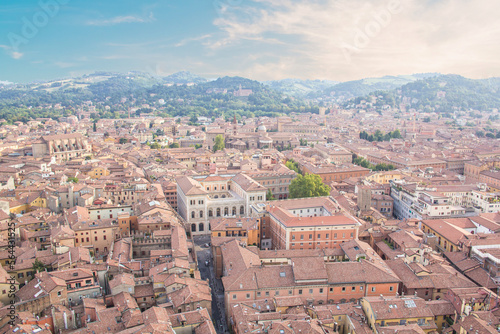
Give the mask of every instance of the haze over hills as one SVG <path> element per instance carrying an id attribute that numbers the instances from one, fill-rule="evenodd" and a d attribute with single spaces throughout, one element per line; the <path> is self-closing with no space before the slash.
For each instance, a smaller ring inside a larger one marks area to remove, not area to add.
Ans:
<path id="1" fill-rule="evenodd" d="M 216 117 L 222 114 L 273 116 L 295 112 L 318 112 L 320 106 L 341 105 L 346 108 L 358 108 L 359 102 L 365 100 L 380 113 L 386 107 L 397 108 L 402 106 L 419 111 L 434 111 L 448 114 L 458 110 L 471 110 L 488 111 L 500 107 L 500 78 L 474 80 L 455 75 L 443 75 L 434 73 L 380 77 L 337 83 L 331 81 L 290 79 L 262 83 L 242 77 L 225 77 L 209 80 L 189 72 L 180 72 L 164 77 L 141 72 L 116 73 L 112 72 L 96 72 L 85 76 L 39 83 L 0 85 L 0 117 L 10 121 L 20 120 L 25 121 L 32 117 L 55 117 L 62 114 L 70 114 L 89 101 L 100 107 L 95 117 L 106 118 L 118 117 L 116 113 L 130 108 L 143 109 L 146 104 L 146 113 L 157 109 L 159 114 L 167 116 L 179 116 L 194 115 Z M 241 88 L 251 90 L 251 93 L 243 96 L 234 93 Z M 60 105 L 57 110 L 53 105 Z"/>

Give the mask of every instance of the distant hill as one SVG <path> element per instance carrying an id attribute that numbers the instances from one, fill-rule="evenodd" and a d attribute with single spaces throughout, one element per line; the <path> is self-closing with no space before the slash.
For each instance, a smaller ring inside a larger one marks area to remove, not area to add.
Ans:
<path id="1" fill-rule="evenodd" d="M 385 90 L 392 90 L 400 87 L 404 85 L 415 81 L 421 79 L 434 77 L 440 75 L 436 73 L 428 73 L 424 74 L 405 75 L 395 76 L 386 76 L 378 78 L 370 78 L 339 83 L 323 90 L 320 95 L 343 97 L 346 99 L 367 95 L 374 91 Z"/>
<path id="2" fill-rule="evenodd" d="M 175 73 L 163 78 L 163 81 L 167 83 L 181 84 L 185 84 L 192 83 L 197 84 L 207 82 L 207 79 L 204 78 L 187 71 L 183 71 Z"/>
<path id="3" fill-rule="evenodd" d="M 386 90 L 376 91 L 366 95 L 358 97 L 347 102 L 346 105 L 355 105 L 359 103 L 363 100 L 370 101 L 376 101 L 374 107 L 379 109 L 384 105 L 389 105 L 393 107 L 403 104 L 410 108 L 420 111 L 434 111 L 444 113 L 451 113 L 456 110 L 473 110 L 487 111 L 496 108 L 500 108 L 500 78 L 495 78 L 475 80 L 462 77 L 458 75 L 438 75 L 411 82 L 391 90 Z"/>
<path id="4" fill-rule="evenodd" d="M 85 109 L 90 100 L 96 107 L 96 111 L 91 114 L 91 118 L 114 118 L 127 117 L 129 109 L 137 110 L 136 114 L 149 113 L 164 117 L 173 116 L 184 116 L 229 117 L 236 114 L 239 118 L 243 117 L 266 116 L 271 117 L 292 112 L 319 112 L 319 108 L 315 105 L 298 98 L 292 98 L 256 81 L 240 77 L 224 77 L 209 81 L 186 72 L 180 72 L 165 78 L 139 72 L 130 72 L 125 74 L 105 72 L 97 72 L 83 77 L 20 85 L 0 86 L 0 117 L 10 122 L 19 121 L 25 122 L 36 117 L 50 117 L 56 119 L 61 116 L 75 114 L 83 105 Z M 240 97 L 232 93 L 240 88 L 251 89 L 251 94 Z M 182 83 L 192 83 L 197 80 L 198 84 L 188 85 Z M 212 88 L 222 88 L 217 91 Z"/>
<path id="5" fill-rule="evenodd" d="M 333 86 L 339 82 L 328 80 L 312 80 L 290 79 L 282 79 L 284 80 L 271 81 L 267 81 L 261 82 L 264 84 L 276 90 L 295 97 L 305 97 L 311 93 L 317 93 L 321 92 L 327 88 Z"/>

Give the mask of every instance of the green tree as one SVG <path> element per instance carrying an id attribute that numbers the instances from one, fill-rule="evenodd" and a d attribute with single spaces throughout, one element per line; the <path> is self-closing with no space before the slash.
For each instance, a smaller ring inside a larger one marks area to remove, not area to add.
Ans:
<path id="1" fill-rule="evenodd" d="M 204 145 L 200 144 L 195 144 L 194 148 L 195 146 L 195 149 L 203 148 L 201 147 Z"/>
<path id="2" fill-rule="evenodd" d="M 35 260 L 32 267 L 34 272 L 36 273 L 40 272 L 45 271 L 46 267 L 40 260 L 36 259 Z"/>
<path id="3" fill-rule="evenodd" d="M 68 177 L 67 181 L 69 182 L 78 183 L 79 179 L 78 181 L 78 178 L 74 177 Z"/>
<path id="4" fill-rule="evenodd" d="M 96 123 L 95 121 L 93 124 L 93 132 L 96 132 L 97 128 Z"/>
<path id="5" fill-rule="evenodd" d="M 266 195 L 266 199 L 269 200 L 275 200 L 275 198 L 272 192 L 271 193 L 271 189 L 269 188 Z"/>
<path id="6" fill-rule="evenodd" d="M 128 139 L 124 138 L 120 138 L 119 141 L 120 144 L 123 144 L 128 143 Z"/>
<path id="7" fill-rule="evenodd" d="M 85 160 L 90 160 L 93 158 L 90 156 L 85 156 Z"/>
<path id="8" fill-rule="evenodd" d="M 213 151 L 214 153 L 218 151 L 219 150 L 223 150 L 225 147 L 224 137 L 220 134 L 215 137 L 215 143 L 213 147 Z"/>
<path id="9" fill-rule="evenodd" d="M 300 168 L 297 162 L 295 162 L 292 158 L 285 163 L 285 166 L 291 170 L 295 171 L 296 173 L 301 174 Z"/>
<path id="10" fill-rule="evenodd" d="M 178 148 L 180 147 L 179 143 L 175 142 L 171 144 L 170 143 L 169 148 Z"/>
<path id="11" fill-rule="evenodd" d="M 160 149 L 161 147 L 161 145 L 157 142 L 153 142 L 155 143 L 150 144 L 150 147 L 153 149 Z"/>
<path id="12" fill-rule="evenodd" d="M 312 197 L 325 196 L 329 195 L 330 191 L 330 187 L 324 184 L 320 176 L 313 174 L 307 174 L 303 176 L 299 174 L 296 178 L 292 180 L 289 189 L 290 194 L 290 198 L 297 198 Z"/>

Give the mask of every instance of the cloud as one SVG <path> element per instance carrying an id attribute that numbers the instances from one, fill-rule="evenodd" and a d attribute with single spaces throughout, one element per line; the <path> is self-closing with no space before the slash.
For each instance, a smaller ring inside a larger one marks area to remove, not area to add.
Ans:
<path id="1" fill-rule="evenodd" d="M 90 20 L 86 22 L 86 25 L 97 26 L 109 26 L 127 23 L 146 23 L 155 21 L 154 14 L 150 12 L 149 16 L 145 17 L 131 15 L 125 16 L 117 16 L 112 18 L 106 19 L 100 19 Z"/>
<path id="2" fill-rule="evenodd" d="M 6 45 L 0 45 L 0 48 L 4 49 L 7 54 L 14 59 L 19 59 L 24 56 L 24 54 L 15 50 L 15 49 L 10 46 Z"/>
<path id="3" fill-rule="evenodd" d="M 278 77 L 293 77 L 347 80 L 373 76 L 428 72 L 457 73 L 473 78 L 500 75 L 500 61 L 496 55 L 500 54 L 500 44 L 493 42 L 500 40 L 500 26 L 497 22 L 497 14 L 500 10 L 500 2 L 495 0 L 476 2 L 463 0 L 263 0 L 245 1 L 239 6 L 229 6 L 212 22 L 219 30 L 218 36 L 207 41 L 207 47 L 218 52 L 229 52 L 232 48 L 240 50 L 244 49 L 252 53 L 273 51 L 275 55 L 282 55 L 270 61 L 258 61 L 249 64 L 257 79 L 274 79 Z"/>
<path id="4" fill-rule="evenodd" d="M 176 47 L 180 47 L 185 45 L 191 42 L 193 42 L 205 40 L 213 36 L 210 34 L 205 34 L 207 35 L 198 36 L 200 37 L 188 38 L 184 39 L 174 45 Z"/>

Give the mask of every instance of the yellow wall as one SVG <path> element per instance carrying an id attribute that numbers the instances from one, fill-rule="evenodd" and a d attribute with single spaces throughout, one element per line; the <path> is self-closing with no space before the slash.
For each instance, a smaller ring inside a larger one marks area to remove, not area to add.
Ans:
<path id="1" fill-rule="evenodd" d="M 24 212 L 25 213 L 29 211 L 29 205 L 27 204 L 22 204 L 22 205 L 14 207 L 12 207 L 9 209 L 10 213 L 15 214 L 20 214 Z"/>
<path id="2" fill-rule="evenodd" d="M 93 179 L 98 179 L 104 176 L 106 176 L 110 175 L 110 173 L 108 169 L 104 167 L 96 167 L 87 173 L 88 177 L 89 176 Z"/>
<path id="3" fill-rule="evenodd" d="M 39 197 L 30 203 L 30 207 L 36 206 L 37 207 L 45 208 L 47 207 L 46 200 L 45 198 Z"/>

